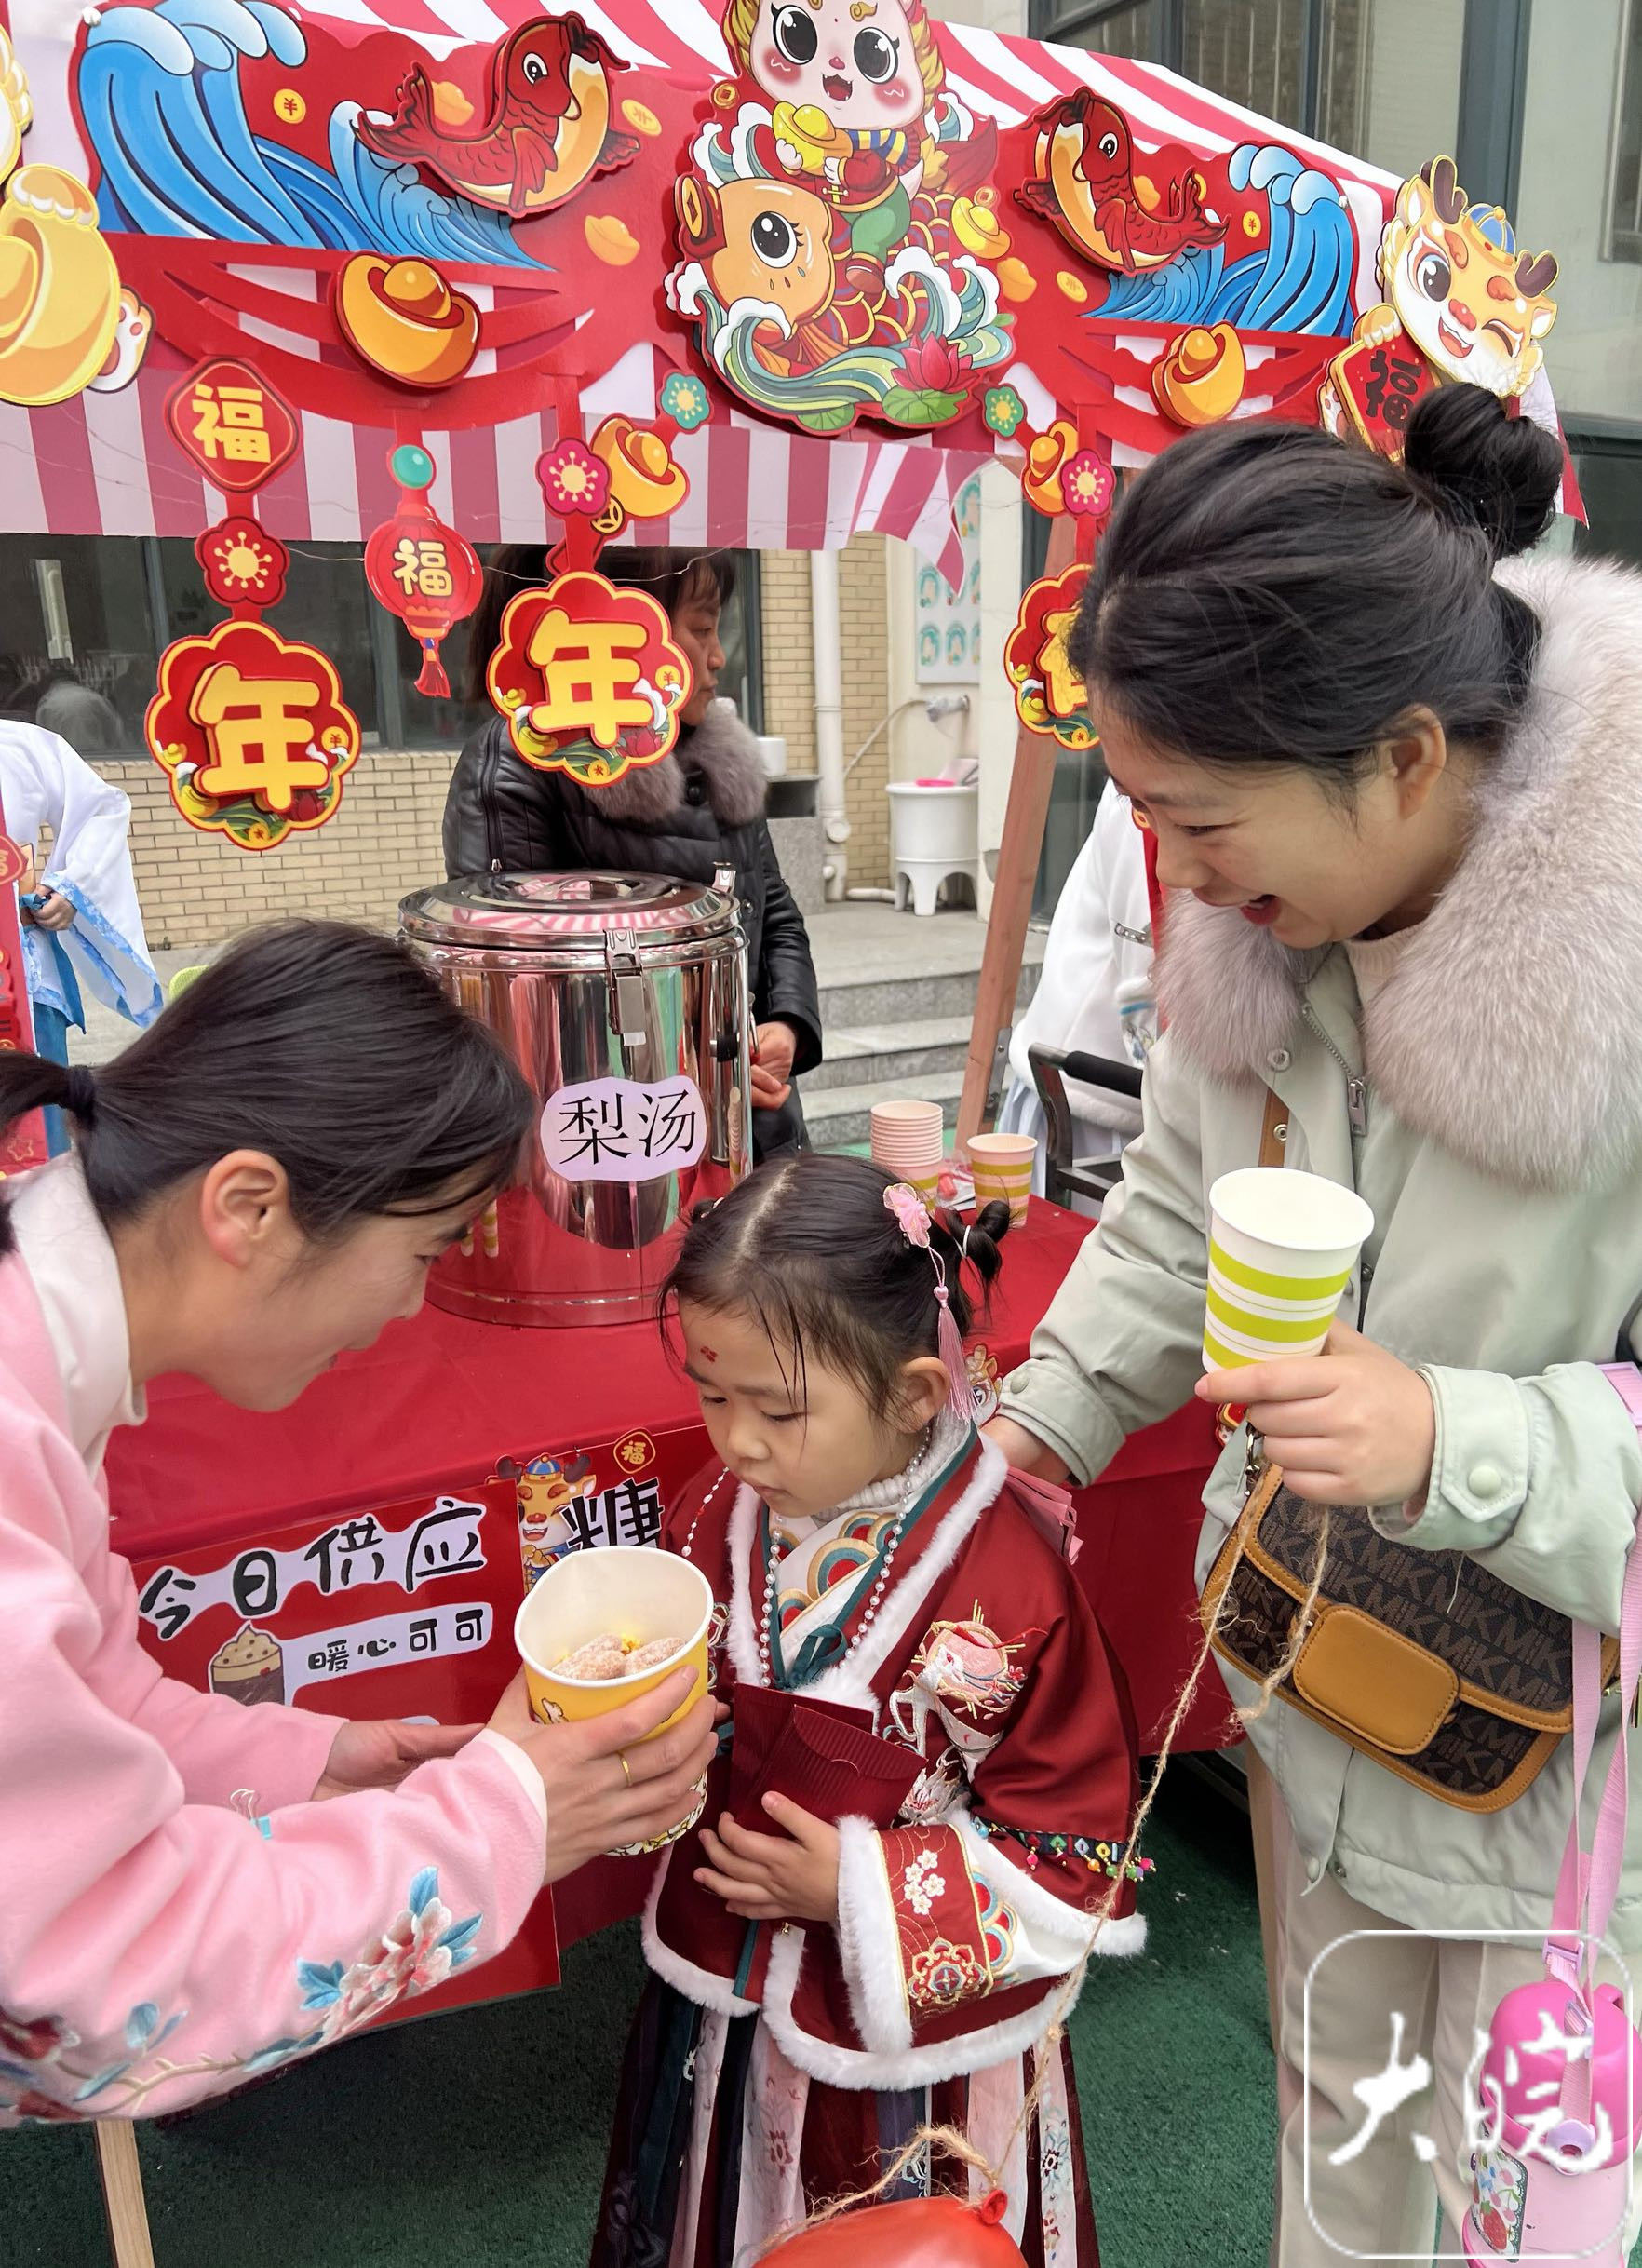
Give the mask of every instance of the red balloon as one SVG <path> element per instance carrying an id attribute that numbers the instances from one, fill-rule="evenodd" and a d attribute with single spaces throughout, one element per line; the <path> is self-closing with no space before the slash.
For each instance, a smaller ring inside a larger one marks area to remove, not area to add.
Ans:
<path id="1" fill-rule="evenodd" d="M 994 2189 L 973 2207 L 951 2195 L 908 2200 L 842 2213 L 831 2221 L 797 2234 L 763 2256 L 759 2268 L 1025 2268 L 1024 2255 L 1000 2224 L 1008 2204 L 1004 2192 Z"/>

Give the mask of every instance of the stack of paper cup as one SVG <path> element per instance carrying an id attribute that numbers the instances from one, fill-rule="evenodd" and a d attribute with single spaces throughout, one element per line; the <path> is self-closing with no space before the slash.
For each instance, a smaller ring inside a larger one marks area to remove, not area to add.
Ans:
<path id="1" fill-rule="evenodd" d="M 929 1205 L 936 1198 L 943 1157 L 944 1137 L 942 1110 L 939 1102 L 907 1100 L 873 1104 L 870 1114 L 871 1154 L 873 1162 L 914 1187 Z"/>
<path id="2" fill-rule="evenodd" d="M 1226 1369 L 1320 1351 L 1375 1217 L 1357 1194 L 1324 1178 L 1296 1169 L 1251 1168 L 1222 1176 L 1211 1186 L 1209 1262 L 1203 1352 L 1205 1370 Z"/>
<path id="3" fill-rule="evenodd" d="M 1030 1134 L 994 1134 L 973 1135 L 966 1145 L 977 1208 L 1000 1198 L 1008 1203 L 1012 1226 L 1019 1227 L 1026 1220 L 1038 1140 Z"/>

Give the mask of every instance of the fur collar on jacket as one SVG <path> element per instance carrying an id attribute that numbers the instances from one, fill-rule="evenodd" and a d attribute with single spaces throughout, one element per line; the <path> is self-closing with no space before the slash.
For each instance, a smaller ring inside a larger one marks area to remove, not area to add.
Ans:
<path id="1" fill-rule="evenodd" d="M 633 769 L 607 788 L 588 789 L 576 784 L 575 791 L 593 800 L 603 816 L 621 823 L 660 824 L 684 803 L 687 772 L 698 771 L 703 777 L 707 802 L 722 827 L 735 829 L 750 824 L 763 813 L 766 797 L 764 776 L 756 740 L 730 704 L 713 704 L 704 722 L 661 762 Z"/>
<path id="2" fill-rule="evenodd" d="M 1608 564 L 1515 561 L 1500 575 L 1538 613 L 1543 626 L 1528 710 L 1484 780 L 1474 837 L 1460 870 L 1366 1010 L 1363 1034 L 1366 1077 L 1401 1121 L 1486 1175 L 1528 1189 L 1576 1190 L 1612 1183 L 1642 1151 L 1642 578 Z M 1176 1044 L 1212 1079 L 1244 1083 L 1295 1033 L 1302 988 L 1324 956 L 1293 952 L 1232 912 L 1177 897 L 1169 904 L 1159 993 Z"/>

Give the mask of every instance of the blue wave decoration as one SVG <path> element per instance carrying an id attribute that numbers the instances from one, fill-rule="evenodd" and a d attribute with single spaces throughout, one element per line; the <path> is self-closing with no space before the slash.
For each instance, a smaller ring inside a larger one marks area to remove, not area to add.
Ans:
<path id="1" fill-rule="evenodd" d="M 1267 196 L 1270 218 L 1269 245 L 1228 264 L 1223 245 L 1190 248 L 1165 267 L 1135 276 L 1114 276 L 1095 318 L 1121 317 L 1172 326 L 1230 322 L 1242 329 L 1329 336 L 1347 335 L 1353 325 L 1352 289 L 1356 259 L 1352 223 L 1339 183 L 1280 146 L 1242 144 L 1228 162 L 1232 185 L 1241 192 L 1252 187 Z"/>
<path id="2" fill-rule="evenodd" d="M 501 266 L 538 267 L 516 244 L 506 218 L 442 195 L 424 182 L 412 167 L 393 165 L 363 148 L 357 139 L 357 102 L 339 103 L 329 121 L 329 167 L 251 132 L 238 74 L 242 61 L 271 58 L 294 72 L 307 60 L 306 40 L 295 20 L 272 0 L 159 0 L 157 7 L 107 7 L 88 33 L 77 81 L 82 115 L 102 171 L 97 199 L 105 230 L 349 252 L 360 250 Z"/>

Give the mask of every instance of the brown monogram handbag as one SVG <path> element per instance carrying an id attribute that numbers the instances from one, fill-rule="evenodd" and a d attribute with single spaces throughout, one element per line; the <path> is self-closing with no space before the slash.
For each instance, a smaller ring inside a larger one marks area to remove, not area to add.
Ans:
<path id="1" fill-rule="evenodd" d="M 1498 1811 L 1515 1801 L 1573 1725 L 1573 1625 L 1568 1617 L 1514 1590 L 1464 1552 L 1419 1550 L 1382 1537 L 1361 1509 L 1334 1507 L 1330 1513 L 1326 1563 L 1304 1638 L 1275 1695 L 1379 1763 L 1444 1802 L 1475 1812 Z M 1258 1684 L 1284 1661 L 1316 1573 L 1322 1509 L 1290 1492 L 1274 1465 L 1260 1471 L 1236 1528 L 1218 1555 L 1201 1602 L 1204 1623 L 1221 1659 Z M 1281 1165 L 1280 1102 L 1269 1102 L 1259 1162 Z M 1604 1689 L 1618 1670 L 1618 1640 L 1603 1639 Z"/>

